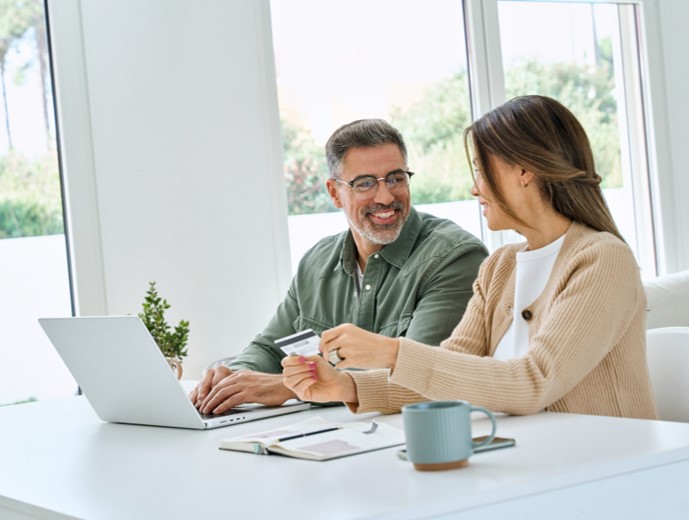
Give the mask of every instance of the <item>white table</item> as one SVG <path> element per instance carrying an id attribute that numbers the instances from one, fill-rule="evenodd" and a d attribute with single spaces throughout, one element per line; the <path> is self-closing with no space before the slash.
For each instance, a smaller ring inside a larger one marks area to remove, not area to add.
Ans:
<path id="1" fill-rule="evenodd" d="M 35 518 L 134 519 L 295 518 L 451 518 L 514 518 L 689 518 L 689 424 L 548 413 L 527 417 L 499 417 L 498 434 L 517 438 L 517 447 L 473 455 L 467 468 L 435 473 L 416 472 L 408 462 L 399 461 L 393 448 L 326 462 L 318 462 L 218 450 L 219 438 L 268 429 L 318 414 L 330 420 L 362 420 L 342 408 L 320 409 L 208 431 L 197 431 L 102 423 L 82 396 L 0 408 L 0 516 L 3 520 Z M 473 435 L 488 433 L 488 421 L 476 416 Z M 401 415 L 380 417 L 376 420 L 401 426 Z"/>

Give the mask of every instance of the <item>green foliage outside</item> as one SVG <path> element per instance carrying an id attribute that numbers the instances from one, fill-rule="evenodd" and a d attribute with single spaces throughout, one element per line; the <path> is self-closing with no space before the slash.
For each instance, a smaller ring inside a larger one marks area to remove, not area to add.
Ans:
<path id="1" fill-rule="evenodd" d="M 187 354 L 186 344 L 187 344 L 189 333 L 189 322 L 182 319 L 174 329 L 168 324 L 165 315 L 165 311 L 171 307 L 166 299 L 160 297 L 157 292 L 156 283 L 152 281 L 146 294 L 143 306 L 143 312 L 138 315 L 153 337 L 164 356 L 180 363 Z"/>
<path id="2" fill-rule="evenodd" d="M 64 233 L 59 176 L 55 154 L 47 153 L 35 159 L 30 159 L 16 151 L 11 151 L 0 158 L 0 239 L 57 234 Z"/>
<path id="3" fill-rule="evenodd" d="M 411 186 L 413 203 L 420 204 L 469 199 L 472 180 L 465 155 L 462 135 L 465 127 L 469 125 L 471 119 L 470 108 L 466 102 L 469 98 L 466 73 L 462 72 L 430 89 L 422 99 L 405 110 L 398 107 L 392 108 L 389 122 L 401 132 L 407 145 L 409 166 L 415 173 Z"/>
<path id="4" fill-rule="evenodd" d="M 50 113 L 49 74 L 43 1 L 37 0 L 0 0 L 0 101 L 3 117 L 0 129 L 7 142 L 7 150 L 0 154 L 0 239 L 55 234 L 64 233 L 59 178 L 56 155 L 48 119 Z M 25 84 L 30 71 L 37 69 L 41 80 L 41 93 L 43 108 L 43 128 L 51 148 L 39 157 L 28 157 L 14 147 L 11 121 L 20 120 L 26 115 L 21 113 L 21 106 L 13 102 L 7 87 L 11 82 L 17 85 Z M 35 51 L 21 54 L 26 61 L 12 69 L 8 69 L 9 58 L 16 59 L 19 48 L 27 49 L 27 45 L 33 46 Z"/>
<path id="5" fill-rule="evenodd" d="M 329 175 L 323 147 L 317 145 L 309 132 L 284 118 L 281 122 L 282 132 L 285 177 L 288 188 L 288 206 L 292 215 L 329 212 L 336 210 L 326 190 L 326 181 Z"/>
<path id="6" fill-rule="evenodd" d="M 506 75 L 507 99 L 525 93 L 537 93 L 558 99 L 576 115 L 588 134 L 593 151 L 597 170 L 603 179 L 602 187 L 607 188 L 622 186 L 622 172 L 620 158 L 619 132 L 616 101 L 613 94 L 614 84 L 612 53 L 608 39 L 599 48 L 599 58 L 596 67 L 585 67 L 566 64 L 557 64 L 545 66 L 533 61 L 527 61 L 523 65 L 511 68 Z"/>
<path id="7" fill-rule="evenodd" d="M 406 108 L 391 107 L 388 121 L 401 131 L 407 143 L 409 154 L 409 166 L 416 174 L 412 180 L 412 197 L 415 205 L 469 199 L 472 181 L 463 147 L 462 132 L 470 122 L 466 71 L 460 71 L 452 77 L 431 87 L 420 100 Z M 598 49 L 599 56 L 596 67 L 560 63 L 545 66 L 533 61 L 526 61 L 506 71 L 507 99 L 522 94 L 544 94 L 559 99 L 575 113 L 588 132 L 595 154 L 598 172 L 603 178 L 603 188 L 618 187 L 622 182 L 616 101 L 613 96 L 614 82 L 610 41 L 604 41 Z M 41 157 L 30 159 L 12 148 L 8 120 L 12 113 L 7 109 L 5 127 L 11 144 L 7 154 L 0 157 L 0 239 L 5 238 L 64 233 L 58 170 L 54 150 Z M 310 132 L 289 119 L 282 119 L 284 165 L 289 212 L 293 215 L 336 211 L 326 190 L 327 168 L 323 147 L 317 144 Z M 4 98 L 5 58 L 12 46 L 31 31 L 42 35 L 42 17 L 33 7 L 20 16 L 19 12 L 32 2 L 13 0 L 0 0 L 0 73 Z"/>
<path id="8" fill-rule="evenodd" d="M 411 183 L 412 199 L 415 205 L 471 199 L 470 191 L 472 180 L 463 145 L 463 131 L 470 123 L 466 72 L 462 71 L 429 89 L 419 101 L 407 108 L 392 107 L 388 121 L 402 132 L 408 147 L 410 168 L 416 173 Z M 603 188 L 621 187 L 622 183 L 617 107 L 613 92 L 615 88 L 610 41 L 604 41 L 598 50 L 599 55 L 596 67 L 559 63 L 544 66 L 535 61 L 526 61 L 506 71 L 507 99 L 523 94 L 542 94 L 558 99 L 578 117 L 589 135 L 596 161 L 596 167 L 603 180 Z M 326 170 L 324 151 L 316 145 L 309 132 L 283 120 L 283 135 L 286 164 L 286 176 L 290 215 L 334 210 L 325 191 Z"/>

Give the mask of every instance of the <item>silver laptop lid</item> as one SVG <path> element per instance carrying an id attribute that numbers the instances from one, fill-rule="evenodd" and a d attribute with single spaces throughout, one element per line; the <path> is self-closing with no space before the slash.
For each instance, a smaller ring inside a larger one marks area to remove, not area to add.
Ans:
<path id="1" fill-rule="evenodd" d="M 148 425 L 202 429 L 232 424 L 309 408 L 306 403 L 282 407 L 261 407 L 246 409 L 228 416 L 203 420 L 190 401 L 149 332 L 138 316 L 109 316 L 99 317 L 42 318 L 39 322 L 99 417 L 104 421 Z"/>

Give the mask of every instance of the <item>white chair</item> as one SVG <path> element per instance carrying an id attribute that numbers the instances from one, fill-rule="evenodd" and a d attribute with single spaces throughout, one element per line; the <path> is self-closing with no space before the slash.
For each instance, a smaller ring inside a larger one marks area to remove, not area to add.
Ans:
<path id="1" fill-rule="evenodd" d="M 643 282 L 647 298 L 647 305 L 646 328 L 651 329 L 666 327 L 689 327 L 689 270 L 662 276 Z"/>
<path id="2" fill-rule="evenodd" d="M 648 329 L 647 334 L 647 357 L 651 380 L 654 389 L 659 417 L 661 420 L 685 422 L 689 422 L 689 327 L 663 327 L 665 328 Z"/>

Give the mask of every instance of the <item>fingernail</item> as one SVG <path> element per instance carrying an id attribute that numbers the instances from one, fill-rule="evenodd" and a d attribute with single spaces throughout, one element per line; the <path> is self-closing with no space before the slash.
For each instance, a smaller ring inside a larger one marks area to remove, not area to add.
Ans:
<path id="1" fill-rule="evenodd" d="M 311 378 L 312 379 L 315 381 L 319 380 L 318 379 L 317 375 L 312 375 Z"/>
<path id="2" fill-rule="evenodd" d="M 316 363 L 312 361 L 310 362 L 309 363 L 309 369 L 311 369 L 312 370 L 316 368 Z"/>
<path id="3" fill-rule="evenodd" d="M 303 356 L 299 356 L 298 360 L 300 364 L 301 362 L 302 364 L 306 362 L 306 358 Z"/>

